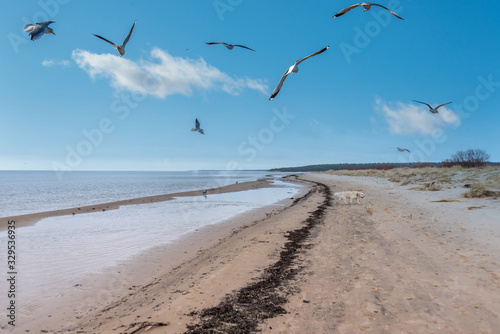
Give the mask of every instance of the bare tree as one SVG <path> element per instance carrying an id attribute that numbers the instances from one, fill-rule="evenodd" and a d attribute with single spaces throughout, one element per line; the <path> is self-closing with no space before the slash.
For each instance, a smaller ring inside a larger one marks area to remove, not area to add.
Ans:
<path id="1" fill-rule="evenodd" d="M 465 168 L 480 167 L 486 165 L 489 158 L 489 156 L 484 150 L 476 149 L 470 149 L 466 151 L 459 151 L 452 156 L 450 162 L 457 164 Z"/>

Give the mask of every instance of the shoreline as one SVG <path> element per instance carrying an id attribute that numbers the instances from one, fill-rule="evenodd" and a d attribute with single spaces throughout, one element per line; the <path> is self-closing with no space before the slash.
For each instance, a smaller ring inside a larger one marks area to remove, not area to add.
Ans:
<path id="1" fill-rule="evenodd" d="M 417 191 L 379 178 L 342 176 L 322 174 L 305 174 L 291 177 L 301 184 L 320 183 L 331 191 L 360 190 L 366 194 L 360 205 L 334 202 L 325 208 L 322 220 L 312 227 L 306 241 L 295 255 L 288 269 L 281 271 L 285 283 L 277 288 L 282 294 L 267 299 L 284 303 L 276 306 L 273 316 L 265 320 L 261 316 L 256 328 L 263 333 L 306 333 L 401 332 L 452 333 L 461 332 L 494 333 L 500 324 L 500 226 L 491 221 L 500 214 L 500 201 L 492 199 L 454 199 L 459 189 L 450 189 L 439 192 Z M 74 295 L 67 295 L 64 303 L 37 319 L 32 328 L 57 333 L 75 332 L 86 333 L 140 333 L 149 325 L 151 333 L 187 333 L 188 328 L 204 328 L 201 332 L 216 328 L 216 316 L 222 316 L 222 323 L 231 323 L 225 312 L 241 308 L 229 303 L 263 279 L 281 260 L 282 251 L 289 251 L 290 236 L 312 221 L 325 199 L 318 186 L 309 185 L 301 193 L 279 205 L 253 210 L 219 225 L 205 227 L 170 246 L 153 249 L 113 268 L 92 285 L 75 286 Z M 469 206 L 482 207 L 470 211 Z M 290 268 L 292 275 L 285 274 Z"/>
<path id="2" fill-rule="evenodd" d="M 20 215 L 3 217 L 0 217 L 0 231 L 7 230 L 8 222 L 14 220 L 16 223 L 16 227 L 22 227 L 32 225 L 45 218 L 74 215 L 99 212 L 119 209 L 122 206 L 152 203 L 168 201 L 181 197 L 189 197 L 200 196 L 206 195 L 227 193 L 243 191 L 260 188 L 272 187 L 272 177 L 267 177 L 258 180 L 238 183 L 214 188 L 196 190 L 143 197 L 83 206 Z"/>
<path id="3" fill-rule="evenodd" d="M 259 221 L 276 214 L 292 203 L 293 199 L 288 198 L 278 202 L 251 210 L 221 222 L 204 226 L 163 245 L 152 248 L 110 267 L 99 273 L 91 274 L 81 280 L 70 289 L 59 291 L 53 300 L 57 306 L 49 305 L 29 309 L 24 321 L 22 313 L 18 314 L 19 320 L 15 330 L 25 330 L 44 329 L 50 332 L 63 325 L 68 326 L 75 324 L 87 314 L 91 314 L 100 308 L 106 309 L 111 304 L 119 303 L 122 298 L 117 296 L 126 296 L 146 286 L 154 285 L 157 277 L 171 276 L 171 272 L 184 272 L 182 268 L 196 262 L 198 257 L 208 250 L 222 243 L 229 238 Z M 271 179 L 235 184 L 208 192 L 208 195 L 272 187 Z M 301 197 L 306 190 L 305 186 L 293 197 Z M 165 196 L 156 196 L 158 200 L 168 197 L 178 197 L 170 194 Z M 192 192 L 184 192 L 184 196 L 191 196 Z M 0 323 L 0 328 L 8 329 L 8 327 Z M 204 191 L 200 190 L 193 193 L 200 194 Z M 278 181 L 290 182 L 287 179 Z M 145 204 L 150 203 L 147 197 Z M 126 204 L 136 204 L 132 202 Z"/>

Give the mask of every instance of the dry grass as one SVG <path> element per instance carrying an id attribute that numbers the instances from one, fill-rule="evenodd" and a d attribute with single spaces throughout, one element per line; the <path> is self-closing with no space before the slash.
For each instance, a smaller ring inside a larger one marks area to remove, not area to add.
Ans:
<path id="1" fill-rule="evenodd" d="M 483 183 L 476 183 L 471 187 L 469 191 L 462 195 L 466 198 L 482 198 L 491 197 L 496 198 L 500 196 L 500 192 L 488 190 Z"/>
<path id="2" fill-rule="evenodd" d="M 443 199 L 436 201 L 431 201 L 434 202 L 444 203 L 455 202 L 462 202 L 458 200 L 444 199 Z"/>
<path id="3" fill-rule="evenodd" d="M 497 197 L 500 190 L 500 166 L 492 166 L 473 168 L 464 168 L 460 166 L 455 166 L 450 168 L 440 168 L 434 167 L 412 168 L 406 167 L 387 170 L 351 170 L 331 171 L 325 172 L 329 174 L 352 176 L 381 177 L 401 185 L 415 184 L 418 186 L 413 190 L 432 191 L 438 191 L 442 189 L 442 185 L 448 185 L 452 186 L 455 184 L 462 186 L 465 184 L 482 184 L 490 190 L 474 190 L 471 188 L 470 194 L 465 197 Z"/>
<path id="4" fill-rule="evenodd" d="M 435 181 L 427 183 L 425 183 L 419 187 L 411 188 L 410 190 L 429 191 L 439 191 L 443 188 L 440 185 L 435 183 Z"/>

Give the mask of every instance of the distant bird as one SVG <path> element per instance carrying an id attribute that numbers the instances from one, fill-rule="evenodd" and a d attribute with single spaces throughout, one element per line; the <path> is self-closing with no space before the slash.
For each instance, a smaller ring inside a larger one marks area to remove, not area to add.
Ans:
<path id="1" fill-rule="evenodd" d="M 196 132 L 200 132 L 198 133 L 204 134 L 204 130 L 200 128 L 200 123 L 196 117 L 195 124 L 195 128 L 192 128 L 191 131 Z"/>
<path id="2" fill-rule="evenodd" d="M 204 190 L 202 194 L 205 195 L 207 194 L 207 190 Z"/>
<path id="3" fill-rule="evenodd" d="M 402 152 L 406 151 L 410 153 L 411 153 L 411 151 L 407 149 L 403 149 L 398 147 L 395 148 L 400 152 Z"/>
<path id="4" fill-rule="evenodd" d="M 436 108 L 431 108 L 433 107 L 428 104 L 427 103 L 414 100 L 411 100 L 418 103 L 424 104 L 429 107 L 429 110 L 430 112 L 435 114 L 438 113 L 438 109 L 443 106 L 449 104 L 453 102 L 451 102 L 445 103 L 437 106 Z"/>
<path id="5" fill-rule="evenodd" d="M 116 45 L 112 42 L 101 36 L 95 34 L 93 35 L 109 43 L 119 52 L 120 56 L 123 56 L 125 53 L 125 47 L 128 42 L 135 27 L 136 21 L 135 21 L 129 33 L 125 39 L 122 45 Z"/>
<path id="6" fill-rule="evenodd" d="M 363 6 L 364 8 L 363 12 L 371 9 L 371 6 L 377 6 L 382 8 L 385 9 L 398 18 L 402 20 L 404 20 L 403 18 L 399 16 L 395 13 L 387 8 L 381 5 L 373 3 L 367 2 L 362 2 L 364 3 L 360 3 L 352 5 L 351 6 L 344 9 L 343 9 L 333 16 L 334 18 L 339 17 L 343 15 L 353 9 L 360 6 Z"/>
<path id="7" fill-rule="evenodd" d="M 26 32 L 30 32 L 29 34 L 31 37 L 31 41 L 35 41 L 39 39 L 45 34 L 53 34 L 55 35 L 54 31 L 48 26 L 51 24 L 56 22 L 54 21 L 44 21 L 35 24 L 29 23 L 25 26 L 24 31 Z"/>
<path id="8" fill-rule="evenodd" d="M 298 70 L 298 65 L 305 60 L 309 58 L 317 55 L 322 53 L 327 50 L 330 47 L 328 46 L 312 54 L 301 59 L 296 61 L 294 65 L 290 66 L 288 70 L 284 73 L 279 83 L 278 83 L 269 99 L 270 100 L 274 99 L 277 95 L 282 87 L 285 80 L 290 73 L 297 73 L 299 69 Z"/>
<path id="9" fill-rule="evenodd" d="M 241 45 L 235 45 L 222 42 L 207 42 L 206 45 L 214 45 L 219 44 L 224 45 L 227 49 L 231 50 L 235 47 L 239 47 L 247 49 L 252 51 L 256 51 L 248 47 Z"/>

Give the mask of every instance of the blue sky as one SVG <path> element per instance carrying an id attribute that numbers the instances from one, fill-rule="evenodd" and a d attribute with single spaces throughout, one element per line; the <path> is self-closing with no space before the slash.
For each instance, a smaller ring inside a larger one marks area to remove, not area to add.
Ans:
<path id="1" fill-rule="evenodd" d="M 495 162 L 500 160 L 499 126 L 500 86 L 499 1 L 401 0 L 379 1 L 403 17 L 404 22 L 375 7 L 364 13 L 360 7 L 336 19 L 331 16 L 354 1 L 211 0 L 207 1 L 99 1 L 44 0 L 7 2 L 0 13 L 1 43 L 0 110 L 0 169 L 65 170 L 155 170 L 256 169 L 326 163 L 365 162 L 442 161 L 460 149 L 483 148 Z M 302 63 L 299 72 L 288 77 L 281 91 L 273 101 L 267 100 L 284 72 L 297 60 L 329 45 L 329 50 Z M 27 22 L 56 21 L 52 26 L 56 35 L 46 35 L 33 43 L 23 30 Z M 91 34 L 98 34 L 118 44 L 122 42 L 136 19 L 137 24 L 122 59 L 110 45 Z M 222 46 L 205 46 L 211 40 L 251 46 L 256 52 L 240 49 L 228 50 Z M 412 99 L 435 105 L 452 101 L 435 116 Z M 205 135 L 190 131 L 196 118 L 200 119 Z M 396 152 L 395 146 L 411 149 L 412 154 Z"/>

